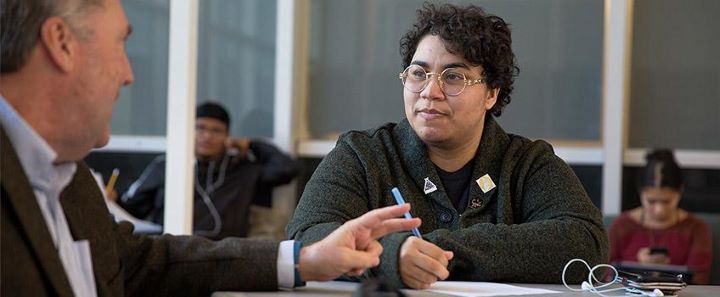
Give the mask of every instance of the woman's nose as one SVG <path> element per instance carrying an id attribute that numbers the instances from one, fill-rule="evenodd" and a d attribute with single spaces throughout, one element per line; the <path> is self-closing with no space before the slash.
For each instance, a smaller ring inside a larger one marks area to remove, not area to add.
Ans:
<path id="1" fill-rule="evenodd" d="M 434 76 L 429 76 L 427 84 L 421 93 L 421 97 L 432 100 L 441 100 L 446 97 L 442 89 L 440 81 Z"/>

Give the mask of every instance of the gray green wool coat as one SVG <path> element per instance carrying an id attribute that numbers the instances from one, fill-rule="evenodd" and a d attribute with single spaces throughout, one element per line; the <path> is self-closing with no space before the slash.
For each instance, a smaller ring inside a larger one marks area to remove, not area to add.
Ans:
<path id="1" fill-rule="evenodd" d="M 569 166 L 556 156 L 548 143 L 507 133 L 488 115 L 480 144 L 474 160 L 473 181 L 488 174 L 497 186 L 485 194 L 474 181 L 470 190 L 467 210 L 461 214 L 456 211 L 445 191 L 424 144 L 405 119 L 400 124 L 389 123 L 372 130 L 347 132 L 340 137 L 335 148 L 325 157 L 309 181 L 287 228 L 288 236 L 308 244 L 322 239 L 343 223 L 376 208 L 396 204 L 390 190 L 397 185 L 407 202 L 412 204 L 411 214 L 422 219 L 420 230 L 424 239 L 455 253 L 449 265 L 450 280 L 559 283 L 564 265 L 573 258 L 582 258 L 592 265 L 605 262 L 608 254 L 608 241 L 599 210 L 593 205 L 581 184 Z M 388 234 L 380 240 L 384 248 L 379 266 L 370 271 L 370 275 L 381 275 L 400 286 L 398 258 L 401 245 L 410 233 Z M 574 282 L 587 278 L 587 268 L 575 264 L 569 271 L 568 280 Z M 437 186 L 437 190 L 427 194 L 423 192 L 426 177 Z"/>

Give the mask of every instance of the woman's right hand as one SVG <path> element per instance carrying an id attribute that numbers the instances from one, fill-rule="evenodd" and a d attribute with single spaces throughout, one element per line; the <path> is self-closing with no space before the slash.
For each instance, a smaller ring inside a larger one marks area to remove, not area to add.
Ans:
<path id="1" fill-rule="evenodd" d="M 650 254 L 650 247 L 646 247 L 640 249 L 637 254 L 637 258 L 640 263 L 653 264 L 670 264 L 670 259 L 667 255 L 663 254 Z"/>
<path id="2" fill-rule="evenodd" d="M 449 261 L 454 257 L 452 251 L 445 251 L 434 244 L 419 238 L 411 236 L 407 238 L 401 246 L 399 264 L 399 270 L 401 279 L 406 286 L 415 289 L 427 289 L 434 283 L 439 280 L 444 280 L 449 276 L 448 265 Z"/>

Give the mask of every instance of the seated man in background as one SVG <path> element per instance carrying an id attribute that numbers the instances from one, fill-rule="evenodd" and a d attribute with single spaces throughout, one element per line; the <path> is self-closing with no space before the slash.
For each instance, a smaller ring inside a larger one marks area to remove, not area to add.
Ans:
<path id="1" fill-rule="evenodd" d="M 288 183 L 297 175 L 298 169 L 294 160 L 269 143 L 243 138 L 233 138 L 229 136 L 230 118 L 226 109 L 217 103 L 207 102 L 197 107 L 196 122 L 196 140 L 195 147 L 196 159 L 194 186 L 194 234 L 216 239 L 232 236 L 244 237 L 248 234 L 250 206 L 257 192 L 269 194 L 272 187 Z M 163 224 L 165 183 L 165 156 L 160 156 L 151 163 L 123 196 L 118 203 L 136 217 L 159 224 Z"/>
<path id="2" fill-rule="evenodd" d="M 706 285 L 709 281 L 709 274 L 712 257 L 711 236 L 707 223 L 678 207 L 684 185 L 681 170 L 674 158 L 672 151 L 666 150 L 656 150 L 645 156 L 647 161 L 639 187 L 642 206 L 622 213 L 613 223 L 609 229 L 610 251 L 610 262 L 630 261 L 648 264 L 669 264 L 686 266 L 693 272 L 692 283 Z"/>

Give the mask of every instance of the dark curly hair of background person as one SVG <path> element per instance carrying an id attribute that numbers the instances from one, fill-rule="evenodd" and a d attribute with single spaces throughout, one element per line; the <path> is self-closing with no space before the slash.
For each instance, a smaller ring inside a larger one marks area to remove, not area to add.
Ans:
<path id="1" fill-rule="evenodd" d="M 480 7 L 472 5 L 463 7 L 447 4 L 437 7 L 432 4 L 425 3 L 417 13 L 417 20 L 412 29 L 403 36 L 400 42 L 400 51 L 403 62 L 403 69 L 410 65 L 412 58 L 421 39 L 427 35 L 434 35 L 440 37 L 444 42 L 447 51 L 453 54 L 460 55 L 474 65 L 479 65 L 483 67 L 483 77 L 491 88 L 500 88 L 496 104 L 490 111 L 496 117 L 500 116 L 504 107 L 510 103 L 514 80 L 519 72 L 511 46 L 511 35 L 509 27 L 502 18 L 488 14 Z"/>

